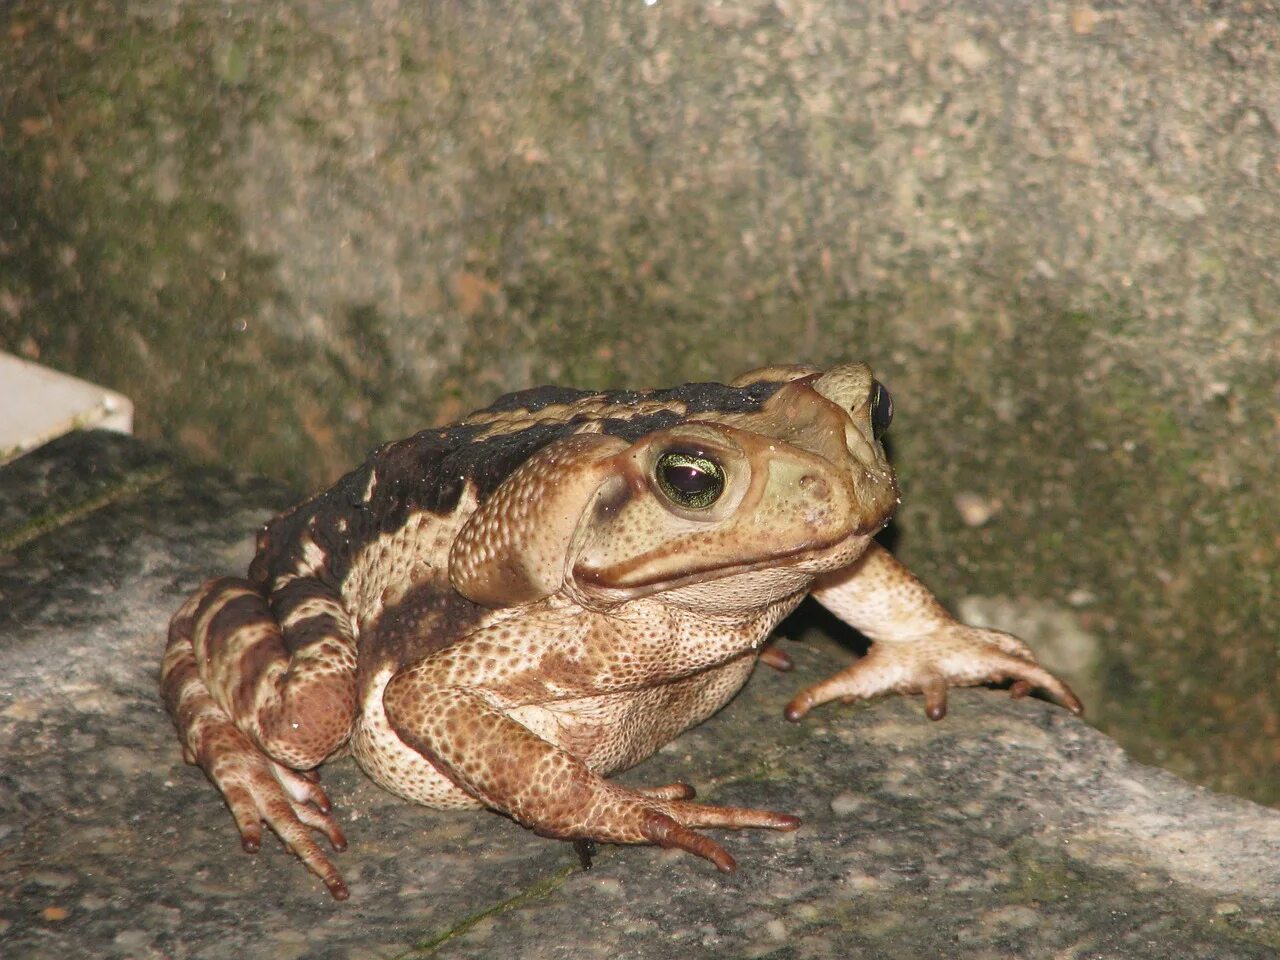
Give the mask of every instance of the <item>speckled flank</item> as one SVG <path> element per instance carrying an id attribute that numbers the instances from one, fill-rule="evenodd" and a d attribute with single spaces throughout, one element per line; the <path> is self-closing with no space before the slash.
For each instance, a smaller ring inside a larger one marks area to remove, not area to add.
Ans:
<path id="1" fill-rule="evenodd" d="M 161 683 L 187 753 L 224 793 L 248 848 L 257 848 L 264 819 L 339 898 L 347 892 L 340 875 L 309 833 L 314 828 L 343 845 L 322 791 L 302 775 L 346 743 L 374 781 L 411 801 L 442 808 L 489 807 L 547 836 L 678 847 L 731 871 L 733 858 L 698 827 L 793 829 L 799 821 L 783 813 L 695 804 L 683 784 L 632 790 L 603 778 L 637 762 L 723 706 L 745 682 L 772 628 L 809 592 L 876 641 L 870 657 L 796 697 L 787 712 L 794 719 L 824 700 L 870 696 L 886 690 L 924 691 L 930 716 L 942 716 L 946 687 L 1009 677 L 1019 695 L 1039 686 L 1075 710 L 1079 703 L 1012 637 L 957 625 L 916 580 L 870 540 L 897 505 L 896 483 L 878 441 L 873 400 L 881 392 L 864 363 L 824 372 L 779 366 L 744 375 L 737 386 L 694 384 L 668 390 L 598 394 L 549 387 L 508 396 L 458 424 L 387 445 L 336 485 L 266 525 L 248 580 L 216 579 L 198 590 L 173 620 Z"/>

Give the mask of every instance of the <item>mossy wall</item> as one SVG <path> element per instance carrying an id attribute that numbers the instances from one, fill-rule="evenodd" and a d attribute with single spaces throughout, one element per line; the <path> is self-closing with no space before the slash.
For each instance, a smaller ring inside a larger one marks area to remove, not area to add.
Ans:
<path id="1" fill-rule="evenodd" d="M 137 400 L 139 433 L 182 445 L 197 457 L 288 477 L 302 489 L 336 477 L 379 441 L 457 416 L 504 390 L 540 382 L 640 386 L 728 376 L 762 362 L 866 357 L 893 389 L 899 407 L 891 447 L 906 491 L 894 547 L 948 599 L 1022 622 L 1070 624 L 1035 641 L 1076 659 L 1093 718 L 1140 755 L 1203 781 L 1272 802 L 1280 801 L 1280 619 L 1274 598 L 1280 543 L 1275 471 L 1280 429 L 1280 12 L 1272 2 L 1233 5 L 956 2 L 592 3 L 94 2 L 54 5 L 16 0 L 0 16 L 0 346 L 124 391 Z"/>

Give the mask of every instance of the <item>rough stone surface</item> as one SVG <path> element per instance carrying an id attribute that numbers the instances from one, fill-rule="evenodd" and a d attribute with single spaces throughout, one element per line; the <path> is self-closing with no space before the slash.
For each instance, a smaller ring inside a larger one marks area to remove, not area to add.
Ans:
<path id="1" fill-rule="evenodd" d="M 1280 448 L 1280 7 L 1272 0 L 1185 3 L 783 0 L 724 4 L 630 0 L 411 4 L 385 0 L 8 2 L 0 8 L 0 345 L 131 393 L 143 434 L 176 442 L 206 459 L 314 485 L 345 470 L 377 442 L 457 415 L 506 389 L 545 381 L 638 386 L 729 375 L 764 361 L 868 357 L 899 398 L 893 450 L 906 494 L 895 546 L 948 599 L 995 598 L 1004 610 L 1064 610 L 1098 644 L 1083 673 L 1099 692 L 1092 718 L 1148 761 L 1269 803 L 1280 802 L 1279 512 L 1275 508 L 1275 451 Z"/>
<path id="2" fill-rule="evenodd" d="M 708 799 L 793 811 L 806 821 L 796 834 L 725 834 L 741 868 L 727 878 L 689 857 L 647 848 L 601 848 L 590 873 L 580 870 L 570 845 L 543 840 L 494 815 L 424 811 L 377 790 L 348 760 L 332 764 L 325 778 L 352 846 L 338 859 L 351 886 L 351 901 L 337 905 L 298 863 L 269 842 L 256 857 L 242 854 L 226 808 L 196 769 L 185 766 L 154 687 L 165 619 L 199 578 L 246 562 L 251 528 L 285 500 L 279 487 L 197 472 L 120 438 L 100 434 L 71 437 L 0 471 L 0 534 L 11 547 L 0 573 L 0 782 L 0 953 L 7 957 L 201 958 L 548 957 L 844 957 L 1275 958 L 1280 948 L 1280 812 L 1204 790 L 1128 759 L 1112 741 L 1057 708 L 991 691 L 958 691 L 945 721 L 929 724 L 917 702 L 895 699 L 857 708 L 823 709 L 795 726 L 778 715 L 791 692 L 849 657 L 803 617 L 788 624 L 797 671 L 784 676 L 762 668 L 730 707 L 625 776 L 636 783 L 690 779 Z M 61 486 L 63 505 L 36 536 L 13 537 L 15 506 Z M 60 479 L 90 464 L 97 478 L 89 497 L 77 497 Z"/>

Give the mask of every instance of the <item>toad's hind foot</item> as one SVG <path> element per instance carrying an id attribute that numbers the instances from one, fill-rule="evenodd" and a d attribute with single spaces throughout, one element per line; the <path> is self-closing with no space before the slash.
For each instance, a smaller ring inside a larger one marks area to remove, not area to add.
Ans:
<path id="1" fill-rule="evenodd" d="M 264 634 L 264 630 L 249 631 L 245 623 L 266 624 L 263 600 L 238 580 L 211 581 L 195 593 L 173 619 L 161 672 L 161 691 L 179 732 L 185 761 L 199 765 L 223 795 L 239 829 L 243 849 L 253 854 L 260 848 L 264 821 L 325 885 L 336 900 L 347 899 L 348 891 L 339 872 L 319 846 L 311 831 L 323 833 L 335 850 L 345 849 L 346 840 L 330 813 L 331 805 L 315 774 L 297 769 L 311 767 L 339 745 L 322 739 L 314 760 L 282 763 L 232 719 L 229 709 L 218 702 L 201 671 L 202 664 L 217 690 L 239 689 L 237 669 Z M 266 640 L 279 636 L 279 631 L 267 623 Z M 218 615 L 230 608 L 239 612 L 229 620 Z"/>
<path id="2" fill-rule="evenodd" d="M 311 831 L 323 833 L 335 851 L 346 850 L 346 839 L 331 813 L 331 805 L 326 794 L 315 780 L 271 760 L 255 747 L 237 728 L 228 724 L 217 753 L 201 761 L 201 765 L 222 793 L 239 829 L 242 846 L 246 852 L 256 853 L 261 845 L 263 822 L 279 836 L 286 848 L 295 854 L 325 885 L 335 900 L 345 900 L 350 895 L 340 873 L 316 841 Z"/>
<path id="3" fill-rule="evenodd" d="M 927 717 L 939 721 L 947 711 L 947 687 L 1012 682 L 1011 693 L 1016 699 L 1038 689 L 1074 714 L 1083 713 L 1083 705 L 1066 684 L 1041 667 L 1028 647 L 1016 638 L 1002 632 L 971 627 L 951 621 L 946 627 L 918 640 L 907 642 L 876 642 L 856 664 L 801 692 L 784 708 L 787 719 L 799 720 L 813 707 L 835 699 L 851 702 L 891 692 L 923 694 Z"/>
<path id="4" fill-rule="evenodd" d="M 619 791 L 614 822 L 596 827 L 595 838 L 617 842 L 650 843 L 666 848 L 677 848 L 712 862 L 721 872 L 730 873 L 736 869 L 736 861 L 720 844 L 698 832 L 696 828 L 795 830 L 800 824 L 800 819 L 792 815 L 750 808 L 720 806 L 691 802 L 692 789 L 681 799 L 659 799 L 672 788 L 661 788 L 654 790 Z"/>
<path id="5" fill-rule="evenodd" d="M 631 787 L 624 790 L 614 788 L 615 793 L 632 794 L 623 807 L 635 822 L 630 828 L 616 822 L 600 828 L 590 837 L 580 837 L 574 840 L 574 846 L 584 869 L 590 869 L 597 839 L 618 842 L 650 843 L 666 848 L 680 849 L 712 862 L 721 872 L 730 873 L 736 871 L 736 861 L 722 846 L 692 828 L 712 828 L 735 829 L 761 828 L 791 831 L 801 824 L 795 816 L 757 809 L 719 806 L 688 802 L 695 794 L 693 788 L 681 782 L 659 787 Z"/>

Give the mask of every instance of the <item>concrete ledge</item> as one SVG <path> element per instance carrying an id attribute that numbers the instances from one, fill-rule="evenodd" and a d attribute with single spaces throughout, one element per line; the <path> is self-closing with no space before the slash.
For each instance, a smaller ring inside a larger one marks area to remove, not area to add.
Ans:
<path id="1" fill-rule="evenodd" d="M 23 527 L 0 565 L 0 888 L 0 950 L 6 957 L 337 958 L 410 957 L 850 957 L 1275 958 L 1280 946 L 1280 812 L 1211 793 L 1129 760 L 1112 741 L 1056 708 L 984 690 L 957 692 L 946 721 L 930 725 L 912 700 L 820 710 L 797 726 L 779 717 L 791 692 L 850 656 L 801 620 L 791 621 L 796 675 L 760 670 L 730 707 L 626 776 L 635 783 L 688 779 L 709 800 L 794 811 L 806 822 L 794 835 L 720 834 L 741 865 L 729 878 L 691 858 L 650 848 L 602 848 L 590 873 L 581 871 L 570 845 L 541 839 L 496 816 L 423 811 L 379 791 L 348 760 L 333 764 L 325 778 L 351 846 L 338 860 L 351 886 L 351 901 L 337 905 L 297 862 L 270 842 L 257 857 L 241 853 L 228 811 L 197 769 L 185 766 L 155 687 L 164 626 L 183 593 L 208 574 L 243 568 L 256 524 L 290 499 L 278 486 L 195 470 L 126 438 L 95 432 L 65 438 L 0 470 L 0 537 L 21 519 L 15 505 L 48 500 L 51 520 L 35 532 Z M 88 464 L 105 484 L 81 494 L 61 477 L 88 475 Z"/>

